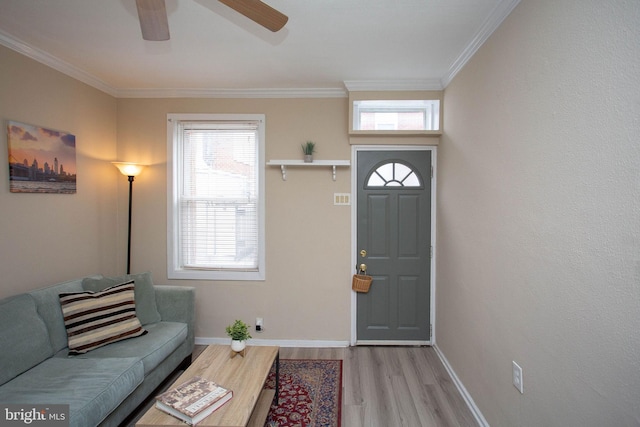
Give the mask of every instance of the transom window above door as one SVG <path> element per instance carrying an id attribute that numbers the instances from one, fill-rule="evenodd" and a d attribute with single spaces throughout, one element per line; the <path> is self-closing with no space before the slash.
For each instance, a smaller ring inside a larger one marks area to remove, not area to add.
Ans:
<path id="1" fill-rule="evenodd" d="M 349 92 L 349 99 L 350 104 L 349 113 L 349 132 L 350 136 L 385 135 L 407 135 L 418 136 L 425 135 L 436 136 L 442 134 L 443 120 L 441 108 L 443 92 L 431 91 L 423 91 L 410 94 L 405 94 L 373 92 Z M 415 99 L 402 99 L 409 96 Z M 400 99 L 390 99 L 396 96 Z"/>
<path id="2" fill-rule="evenodd" d="M 409 165 L 402 162 L 392 161 L 377 166 L 370 174 L 366 181 L 366 188 L 393 187 L 400 187 L 423 188 L 423 183 L 418 173 Z"/>
<path id="3" fill-rule="evenodd" d="M 440 119 L 439 115 L 440 100 L 355 100 L 353 104 L 353 130 L 366 131 L 435 131 L 439 130 Z"/>

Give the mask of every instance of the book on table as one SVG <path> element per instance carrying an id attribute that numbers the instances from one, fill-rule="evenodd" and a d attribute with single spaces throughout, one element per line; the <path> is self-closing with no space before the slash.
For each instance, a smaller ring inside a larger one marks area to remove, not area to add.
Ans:
<path id="1" fill-rule="evenodd" d="M 175 387 L 161 394 L 156 397 L 156 407 L 161 410 L 191 425 L 195 425 L 231 399 L 233 395 L 232 391 L 221 386 L 212 381 L 196 376 L 186 382 Z"/>

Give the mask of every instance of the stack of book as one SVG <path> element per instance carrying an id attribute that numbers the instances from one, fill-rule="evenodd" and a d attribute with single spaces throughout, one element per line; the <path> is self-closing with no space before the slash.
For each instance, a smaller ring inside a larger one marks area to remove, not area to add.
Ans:
<path id="1" fill-rule="evenodd" d="M 213 382 L 200 377 L 194 377 L 188 381 L 161 394 L 156 397 L 156 407 L 161 410 L 181 420 L 190 425 L 194 426 L 199 422 L 231 399 L 233 395 L 232 391 L 225 388 Z"/>

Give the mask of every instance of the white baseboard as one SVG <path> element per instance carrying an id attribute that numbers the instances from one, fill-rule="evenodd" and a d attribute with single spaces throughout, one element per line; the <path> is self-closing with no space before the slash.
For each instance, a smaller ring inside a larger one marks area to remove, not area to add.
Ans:
<path id="1" fill-rule="evenodd" d="M 488 423 L 470 395 L 458 377 L 446 358 L 437 345 L 434 345 L 433 347 L 453 381 L 471 411 L 479 426 L 484 427 L 491 427 Z"/>
<path id="2" fill-rule="evenodd" d="M 334 341 L 312 340 L 277 340 L 255 339 L 248 340 L 248 345 L 261 346 L 297 347 L 314 348 L 324 348 L 349 347 L 349 341 Z M 199 345 L 222 344 L 230 344 L 230 338 L 200 337 L 195 337 L 195 344 Z"/>

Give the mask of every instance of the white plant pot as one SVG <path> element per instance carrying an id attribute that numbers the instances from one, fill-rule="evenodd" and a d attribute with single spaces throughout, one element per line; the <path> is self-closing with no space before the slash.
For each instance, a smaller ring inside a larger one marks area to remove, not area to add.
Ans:
<path id="1" fill-rule="evenodd" d="M 236 352 L 239 352 L 245 349 L 246 345 L 246 341 L 231 340 L 231 349 Z"/>

